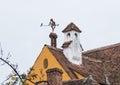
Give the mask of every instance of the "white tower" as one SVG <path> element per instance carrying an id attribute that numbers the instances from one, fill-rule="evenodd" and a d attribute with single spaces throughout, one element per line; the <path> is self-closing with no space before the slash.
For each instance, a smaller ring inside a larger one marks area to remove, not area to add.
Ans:
<path id="1" fill-rule="evenodd" d="M 75 24 L 71 23 L 62 31 L 64 34 L 64 41 L 65 41 L 62 46 L 64 55 L 66 56 L 69 61 L 75 64 L 81 65 L 82 63 L 82 51 L 83 49 L 80 43 L 80 35 L 81 31 Z"/>

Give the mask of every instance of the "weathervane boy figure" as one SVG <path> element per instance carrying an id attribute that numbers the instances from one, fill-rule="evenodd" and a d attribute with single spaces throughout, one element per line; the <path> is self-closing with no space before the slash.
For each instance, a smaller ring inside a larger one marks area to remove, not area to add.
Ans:
<path id="1" fill-rule="evenodd" d="M 52 28 L 52 32 L 54 32 L 54 28 L 55 30 L 56 26 L 59 26 L 59 24 L 56 24 L 54 20 L 51 18 L 49 24 L 48 25 L 44 25 L 42 22 L 40 25 L 40 27 L 45 26 L 50 26 Z"/>
<path id="2" fill-rule="evenodd" d="M 50 19 L 50 21 L 49 25 L 51 26 L 52 30 L 53 33 L 56 26 L 56 24 L 54 20 L 52 19 Z"/>

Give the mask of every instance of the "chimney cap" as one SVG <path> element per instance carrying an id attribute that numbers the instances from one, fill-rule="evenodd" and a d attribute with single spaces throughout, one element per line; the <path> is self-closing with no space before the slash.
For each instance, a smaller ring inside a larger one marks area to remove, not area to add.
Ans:
<path id="1" fill-rule="evenodd" d="M 51 37 L 56 38 L 57 38 L 57 34 L 53 32 L 52 31 L 49 35 L 50 39 Z"/>
<path id="2" fill-rule="evenodd" d="M 61 69 L 57 68 L 50 68 L 52 69 L 48 69 L 46 72 L 46 73 L 57 72 L 61 73 L 62 75 L 63 71 Z"/>

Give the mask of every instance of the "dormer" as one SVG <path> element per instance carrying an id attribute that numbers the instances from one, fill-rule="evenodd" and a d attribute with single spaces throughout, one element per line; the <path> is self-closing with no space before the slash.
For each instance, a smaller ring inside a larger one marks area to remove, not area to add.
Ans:
<path id="1" fill-rule="evenodd" d="M 83 49 L 82 48 L 82 47 L 80 43 L 80 35 L 81 31 L 74 23 L 70 23 L 62 32 L 64 33 L 64 42 L 62 46 L 64 55 L 66 56 L 69 61 L 75 64 L 79 64 L 78 65 L 82 64 L 82 57 L 81 53 Z"/>
<path id="2" fill-rule="evenodd" d="M 62 32 L 64 33 L 64 41 L 77 40 L 81 39 L 80 38 L 79 36 L 80 36 L 81 31 L 74 23 L 70 23 Z"/>

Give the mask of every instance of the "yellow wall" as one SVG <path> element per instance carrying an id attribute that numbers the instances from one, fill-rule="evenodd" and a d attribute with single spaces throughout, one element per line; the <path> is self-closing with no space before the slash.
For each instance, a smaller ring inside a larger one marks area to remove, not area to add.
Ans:
<path id="1" fill-rule="evenodd" d="M 77 76 L 79 79 L 83 79 L 84 77 L 80 74 L 76 72 L 74 72 Z"/>
<path id="2" fill-rule="evenodd" d="M 40 76 L 42 79 L 42 80 L 46 80 L 46 70 L 49 68 L 60 68 L 63 72 L 63 80 L 70 80 L 70 78 L 61 65 L 57 62 L 56 58 L 52 55 L 47 46 L 45 46 L 42 51 L 38 57 L 38 58 L 35 63 L 33 67 L 33 69 L 36 69 L 32 71 L 31 71 L 29 75 L 33 73 L 34 73 L 38 74 L 37 78 L 34 78 L 36 79 L 32 81 L 36 82 L 40 80 Z M 48 59 L 48 67 L 45 69 L 43 65 L 43 63 L 44 59 Z M 43 71 L 42 70 L 43 73 L 41 74 L 44 74 L 44 78 L 43 76 L 42 78 L 40 72 L 41 68 Z M 34 85 L 30 83 L 29 83 L 29 85 Z"/>

